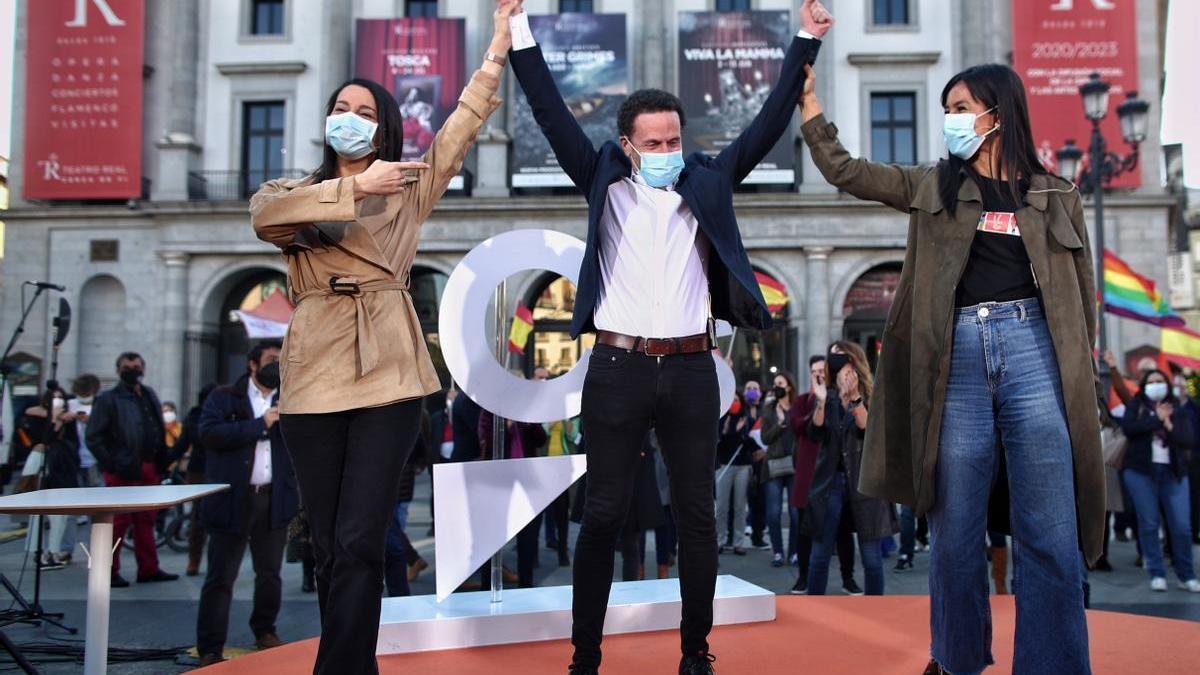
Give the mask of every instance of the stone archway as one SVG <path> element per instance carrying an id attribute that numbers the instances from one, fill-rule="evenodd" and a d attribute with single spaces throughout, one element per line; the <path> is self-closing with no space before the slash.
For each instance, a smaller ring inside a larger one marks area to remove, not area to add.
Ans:
<path id="1" fill-rule="evenodd" d="M 88 280 L 80 290 L 75 331 L 78 335 L 75 374 L 90 373 L 96 375 L 106 386 L 115 381 L 114 365 L 117 355 L 126 349 L 126 290 L 121 281 L 110 275 L 98 275 Z"/>

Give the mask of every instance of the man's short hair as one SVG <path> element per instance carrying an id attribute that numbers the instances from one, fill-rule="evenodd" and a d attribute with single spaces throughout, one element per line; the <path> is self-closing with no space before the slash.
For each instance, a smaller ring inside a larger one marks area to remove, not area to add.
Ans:
<path id="1" fill-rule="evenodd" d="M 820 362 L 826 361 L 826 355 L 812 355 L 809 360 L 809 366 L 810 368 L 814 365 Z"/>
<path id="2" fill-rule="evenodd" d="M 649 113 L 666 112 L 675 112 L 679 115 L 681 129 L 686 126 L 686 118 L 682 101 L 672 93 L 657 89 L 641 89 L 631 94 L 621 105 L 618 115 L 618 130 L 621 136 L 631 138 L 635 120 L 640 115 Z"/>
<path id="3" fill-rule="evenodd" d="M 268 339 L 259 341 L 252 346 L 247 356 L 248 361 L 252 361 L 257 364 L 260 363 L 263 352 L 269 349 L 282 349 L 282 341 L 275 339 Z"/>
<path id="4" fill-rule="evenodd" d="M 75 395 L 80 396 L 93 395 L 99 392 L 100 388 L 100 382 L 97 376 L 90 374 L 83 374 L 74 379 L 72 386 L 72 391 Z"/>
<path id="5" fill-rule="evenodd" d="M 140 361 L 144 367 L 145 363 L 145 359 L 138 353 L 130 351 L 122 353 L 116 360 L 115 367 L 118 371 L 122 361 Z"/>

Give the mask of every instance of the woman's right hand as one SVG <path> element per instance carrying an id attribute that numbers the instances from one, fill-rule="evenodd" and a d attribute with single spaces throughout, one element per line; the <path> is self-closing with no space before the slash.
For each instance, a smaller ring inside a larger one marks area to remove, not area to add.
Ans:
<path id="1" fill-rule="evenodd" d="M 354 193 L 357 200 L 369 195 L 388 195 L 403 192 L 413 180 L 406 172 L 411 171 L 423 171 L 429 169 L 429 165 L 423 162 L 402 161 L 398 162 L 390 162 L 377 159 L 363 172 L 354 176 Z"/>
<path id="2" fill-rule="evenodd" d="M 822 111 L 819 100 L 815 92 L 815 83 L 816 79 L 815 72 L 811 65 L 807 64 L 804 66 L 805 74 L 805 80 L 800 102 L 799 103 L 803 121 L 807 122 L 821 114 Z"/>
<path id="3" fill-rule="evenodd" d="M 511 47 L 511 34 L 509 19 L 522 11 L 522 0 L 498 0 L 496 10 L 494 14 L 494 34 L 491 46 L 491 51 L 498 56 L 505 56 Z"/>

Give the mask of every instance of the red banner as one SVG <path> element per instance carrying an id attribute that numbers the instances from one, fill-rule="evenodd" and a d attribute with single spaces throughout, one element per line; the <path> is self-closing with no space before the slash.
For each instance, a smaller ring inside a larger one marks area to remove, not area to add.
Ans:
<path id="1" fill-rule="evenodd" d="M 1027 90 L 1035 144 L 1042 162 L 1050 171 L 1058 171 L 1055 153 L 1070 138 L 1087 153 L 1092 124 L 1085 118 L 1079 88 L 1094 71 L 1111 84 L 1108 114 L 1100 126 L 1111 151 L 1123 154 L 1129 150 L 1123 141 L 1115 108 L 1126 99 L 1126 94 L 1138 89 L 1136 0 L 1013 0 L 1013 66 L 1022 79 Z M 1125 173 L 1113 181 L 1113 187 L 1138 187 L 1141 183 L 1139 171 Z"/>
<path id="2" fill-rule="evenodd" d="M 460 18 L 441 19 L 429 18 L 400 18 L 396 19 L 359 19 L 357 25 L 355 76 L 377 81 L 391 92 L 399 105 L 404 122 L 404 159 L 417 159 L 428 150 L 445 119 L 456 109 L 458 99 L 465 84 L 465 20 Z"/>
<path id="3" fill-rule="evenodd" d="M 141 194 L 143 30 L 144 0 L 42 0 L 25 3 L 27 13 L 24 187 L 25 199 L 117 199 L 137 197 Z"/>

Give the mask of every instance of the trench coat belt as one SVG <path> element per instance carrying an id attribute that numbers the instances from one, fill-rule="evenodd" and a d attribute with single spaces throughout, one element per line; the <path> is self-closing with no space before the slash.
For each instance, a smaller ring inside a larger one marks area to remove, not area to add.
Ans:
<path id="1" fill-rule="evenodd" d="M 318 288 L 305 291 L 299 294 L 296 299 L 297 306 L 307 298 L 319 296 L 346 296 L 354 299 L 356 318 L 356 339 L 359 356 L 359 377 L 364 377 L 374 369 L 379 360 L 379 349 L 376 329 L 369 310 L 365 304 L 366 293 L 397 290 L 407 292 L 409 288 L 408 280 L 390 279 L 372 280 L 359 283 L 354 277 L 330 277 L 328 288 Z"/>

